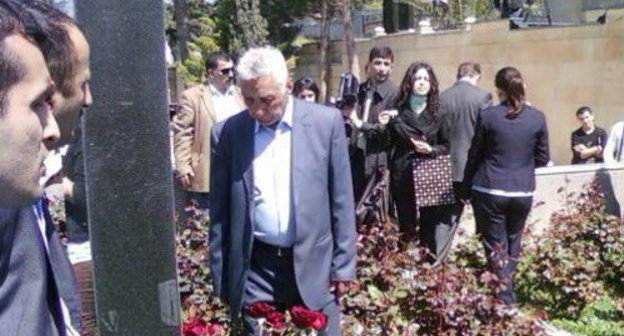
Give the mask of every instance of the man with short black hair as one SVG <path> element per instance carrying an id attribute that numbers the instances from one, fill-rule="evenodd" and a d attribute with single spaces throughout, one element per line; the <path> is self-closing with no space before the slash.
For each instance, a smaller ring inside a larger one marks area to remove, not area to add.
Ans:
<path id="1" fill-rule="evenodd" d="M 78 121 L 81 108 L 91 106 L 92 100 L 89 84 L 90 78 L 89 58 L 90 54 L 89 45 L 84 35 L 74 20 L 62 12 L 40 1 L 31 0 L 13 1 L 15 8 L 22 13 L 21 19 L 40 35 L 46 38 L 36 41 L 46 61 L 50 74 L 56 85 L 56 90 L 53 97 L 54 113 L 60 128 L 61 138 L 48 146 L 53 149 L 68 143 L 72 136 L 72 132 Z"/>
<path id="2" fill-rule="evenodd" d="M 23 24 L 29 36 L 33 38 L 43 55 L 52 78 L 56 84 L 49 101 L 54 107 L 54 117 L 60 131 L 60 137 L 46 143 L 47 148 L 55 148 L 66 143 L 71 136 L 73 130 L 77 123 L 81 108 L 91 104 L 91 96 L 89 88 L 89 46 L 84 36 L 73 19 L 50 6 L 39 1 L 29 0 L 7 0 L 4 4 L 13 11 Z M 34 205 L 19 208 L 19 217 L 28 218 L 41 227 L 41 235 L 43 239 L 58 293 L 62 299 L 61 304 L 68 333 L 76 332 L 71 327 L 80 328 L 80 303 L 76 288 L 76 280 L 64 246 L 60 241 L 48 212 L 46 199 L 42 199 Z M 64 178 L 62 183 L 68 200 L 74 192 L 75 188 L 71 180 Z M 92 289 L 91 271 L 89 267 L 87 279 L 82 282 Z M 52 175 L 60 175 L 55 171 L 49 172 L 38 182 L 43 183 Z M 72 254 L 72 243 L 70 242 L 68 251 Z M 90 307 L 91 315 L 94 315 L 94 307 Z M 68 219 L 72 214 L 68 212 Z"/>
<path id="3" fill-rule="evenodd" d="M 180 100 L 180 110 L 173 119 L 174 129 L 174 150 L 177 172 L 177 178 L 181 186 L 187 193 L 187 200 L 194 200 L 200 209 L 207 214 L 209 209 L 210 144 L 210 134 L 213 124 L 226 119 L 244 109 L 244 104 L 240 94 L 240 89 L 234 85 L 234 65 L 230 56 L 222 52 L 216 52 L 208 56 L 206 63 L 206 73 L 208 78 L 205 83 L 189 88 L 182 93 Z"/>
<path id="4" fill-rule="evenodd" d="M 54 91 L 54 85 L 41 54 L 32 40 L 27 38 L 24 28 L 18 19 L 5 12 L 0 12 L 1 27 L 0 36 L 0 125 L 0 184 L 2 188 L 0 195 L 0 207 L 13 207 L 26 204 L 41 196 L 43 190 L 39 184 L 43 160 L 47 154 L 46 145 L 58 139 L 58 126 L 52 114 L 51 97 Z"/>
<path id="5" fill-rule="evenodd" d="M 455 84 L 440 94 L 440 105 L 442 112 L 447 114 L 450 124 L 450 151 L 452 166 L 452 180 L 456 183 L 463 181 L 463 172 L 466 162 L 468 150 L 470 146 L 473 135 L 477 117 L 479 112 L 492 104 L 492 94 L 482 89 L 477 86 L 481 78 L 481 69 L 480 64 L 473 62 L 464 62 L 458 66 Z"/>
<path id="6" fill-rule="evenodd" d="M 71 327 L 66 309 L 60 295 L 49 251 L 58 249 L 58 239 L 51 239 L 55 233 L 46 226 L 39 200 L 43 191 L 38 179 L 43 175 L 43 160 L 47 154 L 46 146 L 60 138 L 59 128 L 54 118 L 51 104 L 54 86 L 42 54 L 35 44 L 27 37 L 24 23 L 18 16 L 18 12 L 12 3 L 2 0 L 0 6 L 0 131 L 0 186 L 0 238 L 0 326 L 3 335 L 35 335 L 40 336 L 77 335 Z M 45 37 L 37 36 L 38 42 Z"/>
<path id="7" fill-rule="evenodd" d="M 573 156 L 571 164 L 575 164 L 590 163 L 588 162 L 599 163 L 604 162 L 603 155 L 603 149 L 606 145 L 608 136 L 606 131 L 604 129 L 595 126 L 593 110 L 586 106 L 581 106 L 576 112 L 576 117 L 581 126 L 571 134 L 571 148 Z"/>
<path id="8" fill-rule="evenodd" d="M 387 167 L 387 156 L 388 140 L 385 127 L 391 117 L 396 115 L 395 99 L 398 93 L 398 88 L 390 79 L 394 62 L 394 55 L 391 48 L 384 46 L 376 46 L 370 50 L 368 63 L 366 67 L 367 73 L 367 80 L 360 85 L 358 95 L 358 107 L 351 115 L 351 119 L 354 129 L 351 138 L 350 154 L 352 167 L 355 199 L 359 202 L 368 180 L 374 176 L 376 172 Z"/>
<path id="9" fill-rule="evenodd" d="M 460 190 L 463 179 L 463 173 L 467 158 L 468 152 L 474 133 L 474 129 L 479 112 L 492 104 L 492 94 L 476 86 L 481 78 L 481 65 L 474 62 L 463 62 L 458 66 L 455 84 L 440 94 L 440 109 L 446 115 L 450 125 L 449 135 L 452 179 L 456 197 Z M 439 225 L 436 229 L 436 246 L 439 246 L 437 256 L 438 262 L 443 261 L 448 255 L 457 226 L 463 210 L 463 204 L 457 200 L 455 214 L 450 226 L 446 225 Z"/>

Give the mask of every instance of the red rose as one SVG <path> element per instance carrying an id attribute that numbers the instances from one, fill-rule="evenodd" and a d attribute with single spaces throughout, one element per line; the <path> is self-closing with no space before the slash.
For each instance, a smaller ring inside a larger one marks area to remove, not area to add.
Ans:
<path id="1" fill-rule="evenodd" d="M 213 323 L 208 326 L 202 319 L 194 319 L 183 323 L 182 328 L 182 336 L 212 336 L 219 335 L 223 333 L 223 327 L 217 323 Z"/>
<path id="2" fill-rule="evenodd" d="M 223 328 L 220 324 L 216 323 L 212 323 L 212 324 L 206 327 L 207 335 L 213 336 L 216 335 L 221 335 L 224 333 L 224 329 Z"/>
<path id="3" fill-rule="evenodd" d="M 203 320 L 199 319 L 193 319 L 191 320 L 183 323 L 182 328 L 182 335 L 185 336 L 204 336 L 204 330 L 206 326 L 206 324 Z"/>
<path id="4" fill-rule="evenodd" d="M 275 311 L 275 307 L 270 304 L 266 302 L 257 302 L 246 306 L 245 309 L 247 313 L 248 314 L 253 318 L 267 318 L 268 314 Z"/>
<path id="5" fill-rule="evenodd" d="M 274 312 L 269 312 L 267 316 L 266 315 L 267 323 L 274 331 L 281 332 L 285 331 L 286 327 L 286 318 L 284 313 L 277 311 L 272 311 Z"/>
<path id="6" fill-rule="evenodd" d="M 301 306 L 294 306 L 290 311 L 292 321 L 295 326 L 301 329 L 306 329 L 311 328 L 318 331 L 323 330 L 327 325 L 328 321 L 328 317 L 323 313 L 319 311 L 313 311 Z"/>

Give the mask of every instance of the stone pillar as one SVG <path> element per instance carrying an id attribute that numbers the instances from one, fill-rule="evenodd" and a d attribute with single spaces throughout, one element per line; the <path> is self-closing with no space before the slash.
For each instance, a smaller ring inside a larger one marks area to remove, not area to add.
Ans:
<path id="1" fill-rule="evenodd" d="M 180 335 L 179 320 L 180 305 L 177 284 L 173 214 L 173 198 L 167 102 L 167 87 L 164 42 L 164 9 L 162 0 L 76 1 L 76 15 L 91 45 L 91 85 L 94 102 L 84 119 L 85 155 L 88 209 L 94 268 L 97 318 L 100 335 Z"/>

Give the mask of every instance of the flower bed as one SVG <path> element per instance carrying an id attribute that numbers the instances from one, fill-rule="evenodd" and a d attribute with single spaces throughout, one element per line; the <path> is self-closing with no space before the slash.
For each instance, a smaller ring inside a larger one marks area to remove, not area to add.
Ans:
<path id="1" fill-rule="evenodd" d="M 426 250 L 413 243 L 402 242 L 394 224 L 360 227 L 358 246 L 358 279 L 341 301 L 344 308 L 343 329 L 346 335 L 510 335 L 509 330 L 513 330 L 513 335 L 540 335 L 545 334 L 536 318 L 523 316 L 515 310 L 501 304 L 490 293 L 498 284 L 496 277 L 484 271 L 479 259 L 480 246 L 473 240 L 458 249 L 448 264 L 436 267 L 427 262 Z M 181 226 L 178 238 L 179 246 L 180 280 L 182 289 L 184 326 L 197 325 L 198 318 L 206 327 L 218 324 L 221 328 L 199 329 L 203 334 L 184 327 L 185 335 L 225 335 L 231 327 L 226 316 L 227 310 L 211 295 L 210 276 L 208 271 L 207 224 L 194 219 Z M 291 326 L 287 329 L 281 329 L 281 324 L 279 329 L 270 328 L 270 334 L 292 335 L 307 332 Z"/>

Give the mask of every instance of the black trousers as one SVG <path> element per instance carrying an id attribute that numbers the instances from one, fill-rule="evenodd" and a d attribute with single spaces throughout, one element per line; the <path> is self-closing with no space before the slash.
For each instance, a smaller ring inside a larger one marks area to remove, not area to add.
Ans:
<path id="1" fill-rule="evenodd" d="M 458 204 L 454 204 L 426 207 L 421 207 L 417 209 L 416 205 L 413 181 L 407 180 L 403 185 L 393 185 L 393 196 L 397 209 L 399 226 L 402 233 L 407 234 L 413 234 L 418 226 L 418 236 L 422 245 L 428 248 L 430 252 L 434 255 L 436 263 L 440 263 L 446 259 L 449 253 L 463 207 Z"/>
<path id="2" fill-rule="evenodd" d="M 299 292 L 295 278 L 294 263 L 292 252 L 286 253 L 276 253 L 265 245 L 254 243 L 250 267 L 243 299 L 243 307 L 256 302 L 265 302 L 273 304 L 280 310 L 285 310 L 297 305 L 305 306 Z M 328 317 L 328 324 L 325 330 L 321 330 L 318 334 L 322 336 L 341 336 L 340 321 L 340 308 L 333 294 L 322 310 Z M 242 335 L 247 336 L 264 335 L 257 319 L 249 316 L 243 308 L 242 314 L 243 330 Z"/>
<path id="3" fill-rule="evenodd" d="M 506 197 L 493 195 L 476 191 L 473 191 L 472 203 L 477 227 L 477 233 L 481 235 L 490 270 L 499 278 L 503 285 L 503 289 L 497 293 L 497 297 L 508 304 L 514 304 L 517 300 L 514 288 L 514 276 L 521 253 L 521 242 L 526 220 L 531 209 L 532 203 L 532 197 Z"/>

